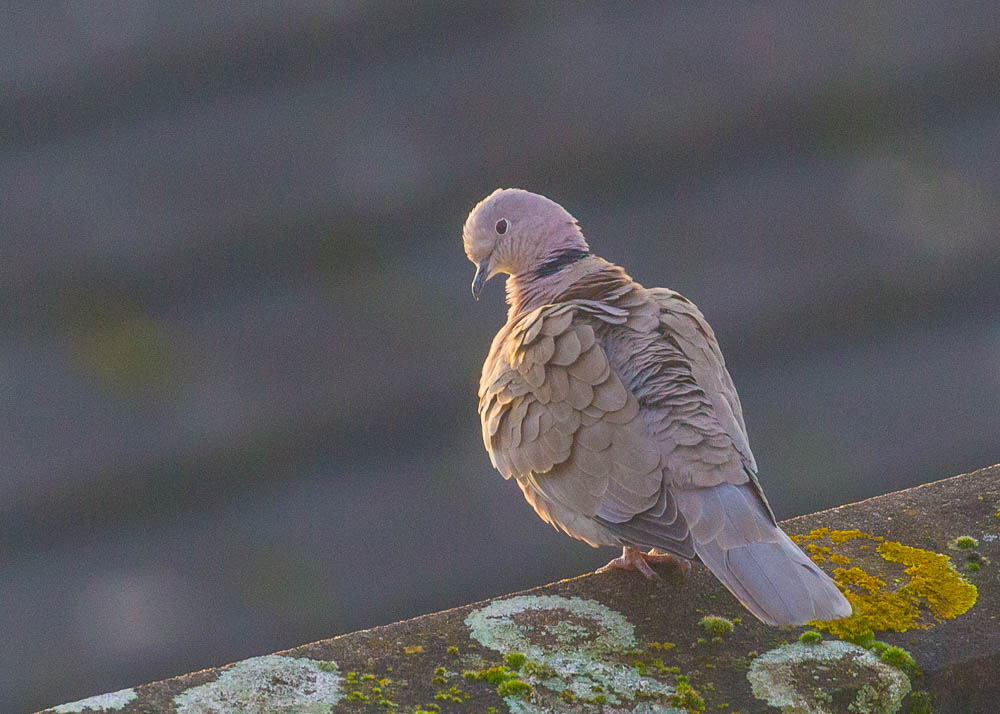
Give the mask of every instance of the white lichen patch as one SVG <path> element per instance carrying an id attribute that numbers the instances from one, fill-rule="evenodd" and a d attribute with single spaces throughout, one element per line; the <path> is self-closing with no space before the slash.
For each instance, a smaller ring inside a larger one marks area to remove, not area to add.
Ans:
<path id="1" fill-rule="evenodd" d="M 62 714 L 80 713 L 89 710 L 96 712 L 104 712 L 120 710 L 138 697 L 134 689 L 129 688 L 110 693 L 94 696 L 82 700 L 53 707 L 50 711 Z"/>
<path id="2" fill-rule="evenodd" d="M 238 662 L 222 672 L 216 681 L 188 689 L 174 698 L 178 714 L 329 714 L 333 705 L 343 698 L 340 688 L 342 679 L 338 672 L 324 670 L 314 660 L 268 655 Z"/>
<path id="3" fill-rule="evenodd" d="M 910 691 L 910 681 L 902 671 L 885 663 L 863 648 L 843 641 L 825 641 L 818 644 L 797 643 L 781 646 L 754 659 L 747 676 L 754 695 L 787 714 L 822 714 L 843 709 L 858 714 L 892 714 L 900 708 L 903 697 Z"/>
<path id="4" fill-rule="evenodd" d="M 635 646 L 634 628 L 623 615 L 596 601 L 550 595 L 538 596 L 518 596 L 494 602 L 469 614 L 464 622 L 471 630 L 471 636 L 485 646 L 500 652 L 520 651 L 530 659 L 538 660 L 551 653 L 563 653 L 567 647 L 582 648 L 593 655 L 624 650 Z M 517 615 L 528 614 L 534 611 L 561 611 L 577 620 L 561 619 L 554 623 L 540 622 L 538 633 L 533 624 L 515 620 Z M 554 644 L 541 643 L 539 635 L 543 632 L 555 640 Z"/>
<path id="5" fill-rule="evenodd" d="M 656 701 L 636 701 L 654 696 L 664 700 L 673 692 L 673 688 L 618 662 L 613 658 L 636 646 L 633 626 L 623 615 L 596 601 L 550 595 L 537 596 L 519 596 L 494 602 L 469 614 L 465 621 L 473 638 L 486 647 L 501 653 L 521 652 L 530 660 L 551 669 L 556 676 L 544 678 L 528 676 L 527 680 L 535 689 L 530 700 L 514 697 L 504 698 L 513 714 L 535 714 L 540 712 L 597 710 L 603 704 L 603 712 L 631 712 L 641 714 L 670 714 L 681 711 Z"/>

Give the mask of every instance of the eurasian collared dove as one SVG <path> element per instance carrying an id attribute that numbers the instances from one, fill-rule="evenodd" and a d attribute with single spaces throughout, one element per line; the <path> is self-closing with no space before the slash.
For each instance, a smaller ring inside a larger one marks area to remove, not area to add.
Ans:
<path id="1" fill-rule="evenodd" d="M 650 577 L 649 560 L 700 559 L 745 607 L 764 622 L 779 625 L 849 617 L 852 608 L 831 580 L 779 528 L 757 478 L 757 467 L 748 442 L 740 402 L 711 328 L 694 303 L 670 289 L 642 287 L 619 267 L 592 254 L 575 219 L 556 202 L 520 189 L 498 189 L 473 208 L 463 228 L 464 251 L 477 268 L 472 290 L 477 298 L 485 282 L 498 273 L 507 274 L 508 320 L 493 341 L 482 372 L 479 393 L 483 439 L 493 465 L 506 478 L 514 477 L 528 502 L 543 520 L 588 544 L 623 546 L 623 555 L 608 566 L 637 569 Z"/>

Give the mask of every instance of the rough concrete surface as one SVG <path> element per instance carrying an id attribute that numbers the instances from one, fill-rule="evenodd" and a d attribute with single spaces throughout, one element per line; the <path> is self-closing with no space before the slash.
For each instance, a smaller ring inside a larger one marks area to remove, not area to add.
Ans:
<path id="1" fill-rule="evenodd" d="M 362 711 L 547 712 L 551 711 L 656 712 L 712 711 L 749 712 L 991 712 L 1000 695 L 1000 538 L 1000 465 L 788 521 L 782 524 L 849 595 L 856 612 L 850 620 L 798 628 L 773 629 L 754 620 L 705 569 L 697 566 L 688 578 L 664 567 L 661 582 L 649 582 L 634 573 L 616 572 L 586 575 L 491 600 L 310 644 L 282 652 L 56 707 L 49 712 L 232 714 Z"/>

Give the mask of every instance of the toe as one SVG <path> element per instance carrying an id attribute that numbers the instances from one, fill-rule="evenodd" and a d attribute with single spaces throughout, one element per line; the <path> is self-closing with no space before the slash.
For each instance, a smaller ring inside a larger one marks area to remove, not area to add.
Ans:
<path id="1" fill-rule="evenodd" d="M 643 558 L 640 558 L 636 564 L 635 568 L 648 579 L 653 580 L 660 580 L 661 578 Z"/>

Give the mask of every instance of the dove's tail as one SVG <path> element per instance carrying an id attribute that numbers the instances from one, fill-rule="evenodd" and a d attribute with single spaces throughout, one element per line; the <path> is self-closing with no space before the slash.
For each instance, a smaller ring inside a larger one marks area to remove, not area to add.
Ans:
<path id="1" fill-rule="evenodd" d="M 674 493 L 681 511 L 690 527 L 695 550 L 702 561 L 744 606 L 764 622 L 774 625 L 799 625 L 810 621 L 839 619 L 851 615 L 852 607 L 830 578 L 774 523 L 749 484 L 738 485 L 724 484 L 714 487 L 685 490 Z"/>

